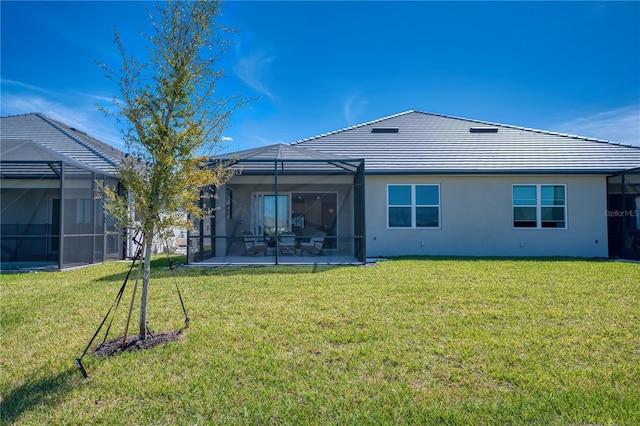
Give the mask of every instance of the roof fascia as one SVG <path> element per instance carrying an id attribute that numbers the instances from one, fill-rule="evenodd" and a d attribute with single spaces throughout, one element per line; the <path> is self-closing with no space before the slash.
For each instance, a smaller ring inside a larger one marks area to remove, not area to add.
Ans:
<path id="1" fill-rule="evenodd" d="M 496 170 L 492 171 L 480 170 L 458 171 L 445 170 L 443 171 L 426 171 L 422 170 L 404 171 L 400 172 L 394 171 L 389 172 L 383 171 L 365 171 L 365 175 L 374 176 L 397 176 L 420 175 L 610 175 L 616 173 L 625 173 L 618 170 L 603 169 L 603 170 L 522 170 Z"/>
<path id="2" fill-rule="evenodd" d="M 99 169 L 84 165 L 80 163 L 70 159 L 68 160 L 37 160 L 33 161 L 25 160 L 12 160 L 0 161 L 1 164 L 46 164 L 50 165 L 63 163 L 78 169 L 81 169 L 87 172 L 95 173 L 98 175 L 102 175 L 119 179 L 119 176 Z"/>
<path id="3" fill-rule="evenodd" d="M 250 158 L 244 159 L 240 158 L 233 161 L 233 164 L 244 163 L 287 163 L 285 162 L 301 163 L 361 163 L 365 160 L 361 158 L 347 158 L 335 159 L 331 158 L 321 159 L 248 159 Z M 212 163 L 221 163 L 229 160 L 220 158 L 212 161 Z"/>

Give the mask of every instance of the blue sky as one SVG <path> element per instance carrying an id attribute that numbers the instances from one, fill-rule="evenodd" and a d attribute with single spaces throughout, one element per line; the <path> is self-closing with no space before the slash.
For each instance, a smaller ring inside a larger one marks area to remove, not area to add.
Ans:
<path id="1" fill-rule="evenodd" d="M 220 63 L 226 74 L 220 90 L 259 99 L 234 114 L 231 127 L 225 134 L 229 151 L 294 141 L 411 109 L 606 139 L 640 146 L 640 2 L 377 2 L 270 2 L 233 1 L 225 3 L 222 22 L 241 31 L 231 36 L 235 44 Z M 9 2 L 1 1 L 1 116 L 39 111 L 122 148 L 115 125 L 98 111 L 94 104 L 108 102 L 118 91 L 94 62 L 99 60 L 117 68 L 120 58 L 113 42 L 113 26 L 118 27 L 128 51 L 142 56 L 145 48 L 138 31 L 151 33 L 147 10 L 153 2 Z"/>

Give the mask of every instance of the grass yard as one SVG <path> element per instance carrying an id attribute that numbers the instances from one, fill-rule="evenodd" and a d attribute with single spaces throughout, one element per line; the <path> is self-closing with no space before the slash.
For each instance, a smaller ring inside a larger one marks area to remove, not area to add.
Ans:
<path id="1" fill-rule="evenodd" d="M 72 361 L 83 351 L 115 297 L 127 269 L 127 263 L 110 263 L 68 272 L 1 275 L 0 389 L 3 424 L 179 424 L 353 424 L 559 424 L 582 425 L 601 424 L 640 425 L 640 264 L 617 262 L 577 260 L 432 259 L 417 258 L 386 261 L 375 267 L 268 267 L 177 270 L 177 277 L 192 322 L 184 340 L 148 350 L 99 359 L 89 354 L 82 360 L 90 376 L 84 380 Z M 182 312 L 171 275 L 162 260 L 156 260 L 150 288 L 149 326 L 153 330 L 176 330 L 182 326 Z M 133 285 L 129 285 L 109 336 L 122 335 Z"/>

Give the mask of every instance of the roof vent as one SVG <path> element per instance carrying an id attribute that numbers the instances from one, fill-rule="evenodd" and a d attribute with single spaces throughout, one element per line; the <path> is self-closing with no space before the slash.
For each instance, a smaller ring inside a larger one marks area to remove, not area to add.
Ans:
<path id="1" fill-rule="evenodd" d="M 371 133 L 398 133 L 400 129 L 396 128 L 372 128 L 371 131 Z"/>
<path id="2" fill-rule="evenodd" d="M 74 127 L 68 127 L 71 131 L 79 133 L 85 135 L 87 135 L 87 133 L 85 133 L 85 132 L 78 129 Z"/>
<path id="3" fill-rule="evenodd" d="M 498 132 L 498 128 L 496 127 L 471 127 L 470 130 L 471 133 L 496 133 Z"/>

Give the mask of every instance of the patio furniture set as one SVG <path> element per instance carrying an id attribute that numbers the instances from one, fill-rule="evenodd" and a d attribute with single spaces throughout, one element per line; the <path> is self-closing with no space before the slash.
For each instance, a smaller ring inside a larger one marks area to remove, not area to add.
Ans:
<path id="1" fill-rule="evenodd" d="M 306 242 L 291 232 L 283 233 L 280 237 L 278 242 L 274 237 L 266 237 L 253 235 L 248 232 L 243 232 L 243 238 L 244 250 L 243 255 L 247 256 L 266 255 L 274 255 L 277 249 L 279 255 L 286 255 L 297 256 L 299 251 L 301 257 L 306 253 L 312 256 L 318 256 L 323 255 L 323 247 L 325 238 L 320 236 L 311 238 Z"/>

